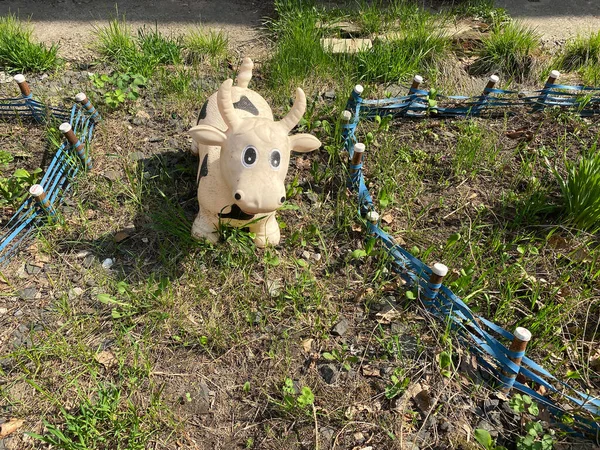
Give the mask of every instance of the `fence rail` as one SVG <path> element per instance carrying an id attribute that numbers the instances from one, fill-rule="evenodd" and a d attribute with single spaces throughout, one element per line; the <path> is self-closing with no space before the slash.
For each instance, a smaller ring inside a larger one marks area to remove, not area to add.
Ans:
<path id="1" fill-rule="evenodd" d="M 29 189 L 31 196 L 24 201 L 2 229 L 0 236 L 0 266 L 5 265 L 16 252 L 20 244 L 27 240 L 37 227 L 54 218 L 58 207 L 68 193 L 77 174 L 83 169 L 91 168 L 90 143 L 93 137 L 95 125 L 101 118 L 83 93 L 77 94 L 75 103 L 70 110 L 48 106 L 34 99 L 27 83 L 22 75 L 16 75 L 15 79 L 23 95 L 19 98 L 0 99 L 0 120 L 29 118 L 38 123 L 44 123 L 50 120 L 65 122 L 60 126 L 65 138 L 48 165 L 40 182 Z"/>
<path id="2" fill-rule="evenodd" d="M 480 366 L 494 379 L 501 390 L 508 394 L 514 389 L 528 395 L 545 407 L 558 419 L 556 425 L 573 433 L 600 440 L 600 400 L 576 389 L 557 378 L 542 366 L 525 355 L 525 349 L 532 335 L 525 328 L 518 328 L 512 333 L 484 318 L 474 314 L 464 302 L 447 287 L 443 285 L 443 279 L 449 269 L 442 264 L 435 264 L 432 268 L 403 248 L 386 232 L 379 226 L 379 217 L 363 175 L 363 158 L 365 146 L 357 140 L 355 133 L 359 120 L 383 113 L 408 117 L 430 117 L 431 111 L 424 115 L 423 99 L 427 97 L 427 92 L 418 90 L 421 78 L 416 76 L 408 96 L 390 99 L 368 100 L 362 98 L 363 88 L 358 84 L 350 96 L 342 116 L 342 140 L 349 155 L 348 170 L 348 187 L 357 194 L 359 214 L 366 219 L 368 235 L 376 237 L 387 250 L 393 259 L 392 269 L 411 286 L 418 289 L 419 297 L 426 309 L 445 323 L 450 323 L 465 346 L 477 357 Z M 551 77 L 543 90 L 537 91 L 535 96 L 526 96 L 511 104 L 534 105 L 534 110 L 540 106 L 565 106 L 583 111 L 576 96 L 567 96 L 567 100 L 562 100 L 563 90 L 594 91 L 600 92 L 600 88 L 590 88 L 556 85 L 557 72 L 552 72 Z M 499 80 L 491 78 L 482 95 L 475 103 L 472 97 L 444 97 L 473 103 L 464 108 L 437 108 L 437 114 L 445 117 L 478 114 L 485 108 L 505 107 L 509 104 L 496 99 L 491 99 L 490 94 L 511 94 L 515 92 L 496 89 L 492 86 Z M 531 386 L 543 386 L 548 394 L 543 395 Z M 587 109 L 588 113 L 600 113 L 600 109 Z M 569 421 L 563 419 L 567 417 L 573 419 L 573 424 L 566 425 Z M 600 106 L 600 97 L 592 99 Z"/>

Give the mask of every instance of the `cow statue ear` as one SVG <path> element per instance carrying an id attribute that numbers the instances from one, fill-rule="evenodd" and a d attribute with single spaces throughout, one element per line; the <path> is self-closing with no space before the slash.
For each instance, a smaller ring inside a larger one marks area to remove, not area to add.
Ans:
<path id="1" fill-rule="evenodd" d="M 226 135 L 220 130 L 212 126 L 206 125 L 197 125 L 190 129 L 189 133 L 195 141 L 201 144 L 207 145 L 211 145 L 222 146 L 226 139 Z"/>
<path id="2" fill-rule="evenodd" d="M 313 151 L 317 149 L 321 146 L 321 142 L 315 137 L 309 134 L 296 134 L 289 137 L 291 146 L 291 150 L 297 152 L 304 153 Z"/>

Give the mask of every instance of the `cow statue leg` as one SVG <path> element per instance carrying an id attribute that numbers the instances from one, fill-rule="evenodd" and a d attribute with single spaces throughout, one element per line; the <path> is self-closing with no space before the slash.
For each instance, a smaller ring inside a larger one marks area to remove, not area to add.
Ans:
<path id="1" fill-rule="evenodd" d="M 219 236 L 216 230 L 217 225 L 214 221 L 214 215 L 210 214 L 211 213 L 204 214 L 201 206 L 200 210 L 194 221 L 192 228 L 192 235 L 199 239 L 205 239 L 212 243 L 217 243 L 219 239 Z"/>
<path id="2" fill-rule="evenodd" d="M 263 249 L 267 244 L 278 245 L 280 241 L 280 229 L 275 217 L 275 213 L 271 213 L 266 219 L 260 220 L 249 225 L 250 232 L 255 233 L 256 236 L 254 240 L 256 246 Z"/>

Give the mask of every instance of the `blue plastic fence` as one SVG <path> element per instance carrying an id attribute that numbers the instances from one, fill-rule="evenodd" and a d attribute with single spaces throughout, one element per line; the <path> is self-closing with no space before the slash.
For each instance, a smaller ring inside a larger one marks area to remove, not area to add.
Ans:
<path id="1" fill-rule="evenodd" d="M 427 265 L 396 243 L 394 239 L 380 227 L 377 220 L 367 221 L 367 232 L 378 239 L 393 258 L 393 268 L 410 286 L 418 288 L 420 298 L 427 309 L 445 323 L 450 323 L 462 341 L 478 359 L 479 365 L 501 385 L 504 390 L 515 389 L 530 396 L 560 419 L 558 425 L 571 432 L 600 438 L 600 399 L 592 397 L 589 393 L 580 391 L 553 376 L 549 371 L 520 352 L 510 351 L 503 342 L 511 343 L 515 335 L 482 317 L 474 314 L 465 303 L 446 286 L 430 282 L 432 271 Z M 363 216 L 369 217 L 375 206 L 364 179 L 362 164 L 352 164 L 356 140 L 355 131 L 361 117 L 369 117 L 381 112 L 381 100 L 363 100 L 355 88 L 345 108 L 351 112 L 351 120 L 342 127 L 344 146 L 350 157 L 349 164 L 350 174 L 347 186 L 358 195 L 359 213 Z M 386 107 L 386 113 L 410 116 L 410 112 L 422 110 L 398 101 L 395 108 L 391 106 Z M 548 394 L 542 395 L 533 386 L 543 386 Z M 528 382 L 517 381 L 517 375 L 525 377 Z M 520 366 L 510 359 L 522 358 Z M 575 423 L 569 424 L 568 418 L 572 418 Z M 558 102 L 553 97 L 548 101 Z M 457 115 L 455 108 L 452 114 L 445 115 Z"/>
<path id="2" fill-rule="evenodd" d="M 44 188 L 46 199 L 51 206 L 45 210 L 31 197 L 27 198 L 20 206 L 12 217 L 2 229 L 0 235 L 0 266 L 5 265 L 16 252 L 20 244 L 24 242 L 34 231 L 37 227 L 47 222 L 49 215 L 48 211 L 56 210 L 64 199 L 69 190 L 74 179 L 82 167 L 82 162 L 76 151 L 66 139 L 58 149 L 49 164 L 39 184 Z M 50 119 L 69 123 L 81 144 L 89 143 L 93 136 L 95 122 L 100 118 L 96 111 L 88 105 L 75 104 L 68 110 L 60 108 L 50 107 L 36 100 L 29 94 L 18 98 L 0 99 L 0 120 L 19 119 L 32 119 L 38 123 L 42 123 Z"/>
<path id="3" fill-rule="evenodd" d="M 431 116 L 441 117 L 478 116 L 484 114 L 489 114 L 496 111 L 511 114 L 515 113 L 510 108 L 528 108 L 533 111 L 538 111 L 552 106 L 566 107 L 584 116 L 600 114 L 600 87 L 575 86 L 547 83 L 543 89 L 527 93 L 509 90 L 485 87 L 482 94 L 478 96 L 464 96 L 458 95 L 448 96 L 421 89 L 411 87 L 406 96 L 369 100 L 364 98 L 361 103 L 367 108 L 365 115 L 373 115 L 401 117 L 423 118 Z"/>

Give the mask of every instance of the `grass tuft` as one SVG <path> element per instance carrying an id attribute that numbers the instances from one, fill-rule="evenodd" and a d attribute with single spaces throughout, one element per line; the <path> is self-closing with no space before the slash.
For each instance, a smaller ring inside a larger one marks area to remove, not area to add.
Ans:
<path id="1" fill-rule="evenodd" d="M 581 229 L 594 233 L 600 230 L 600 154 L 596 150 L 596 145 L 593 145 L 589 154 L 581 158 L 578 163 L 566 161 L 567 174 L 563 177 L 556 168 L 553 171 L 561 190 L 564 212 L 569 222 Z"/>
<path id="2" fill-rule="evenodd" d="M 45 72 L 55 69 L 61 65 L 61 60 L 57 57 L 59 46 L 54 44 L 49 47 L 41 43 L 36 43 L 32 41 L 32 26 L 27 22 L 23 22 L 15 15 L 9 14 L 0 18 L 0 64 L 8 73 L 25 72 Z"/>
<path id="3" fill-rule="evenodd" d="M 489 36 L 485 38 L 479 51 L 479 59 L 473 64 L 472 69 L 473 73 L 486 75 L 498 73 L 518 81 L 526 80 L 532 74 L 535 63 L 534 54 L 540 45 L 540 38 L 535 30 L 519 22 L 510 22 L 503 25 L 496 25 Z"/>
<path id="4" fill-rule="evenodd" d="M 192 63 L 198 63 L 207 60 L 214 65 L 227 58 L 229 45 L 229 38 L 223 31 L 204 30 L 197 28 L 187 34 L 185 38 L 185 49 L 187 62 Z"/>
<path id="5" fill-rule="evenodd" d="M 566 42 L 564 49 L 558 57 L 556 63 L 557 67 L 563 70 L 570 71 L 580 71 L 586 83 L 594 84 L 600 81 L 600 30 L 596 34 L 593 33 L 588 36 L 579 36 Z"/>
<path id="6" fill-rule="evenodd" d="M 97 49 L 107 62 L 116 63 L 120 71 L 131 74 L 138 74 L 148 77 L 152 76 L 158 66 L 162 64 L 176 64 L 181 62 L 181 52 L 182 48 L 181 39 L 177 37 L 166 37 L 155 28 L 154 30 L 144 27 L 137 30 L 137 40 L 133 35 L 124 15 L 121 19 L 117 18 L 111 20 L 107 26 L 96 30 L 97 41 Z"/>

